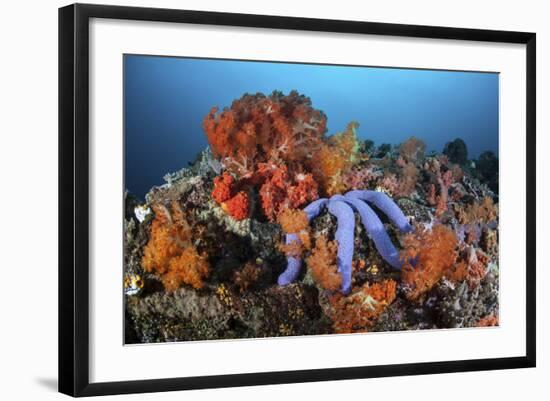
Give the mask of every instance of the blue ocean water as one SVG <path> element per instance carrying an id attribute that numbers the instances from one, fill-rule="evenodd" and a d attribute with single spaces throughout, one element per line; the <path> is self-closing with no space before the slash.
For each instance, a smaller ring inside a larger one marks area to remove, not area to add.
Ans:
<path id="1" fill-rule="evenodd" d="M 328 135 L 344 130 L 349 121 L 359 121 L 358 137 L 371 140 L 377 145 L 384 143 L 398 144 L 412 135 L 421 138 L 427 145 L 427 149 L 441 152 L 445 143 L 459 137 L 467 143 L 470 158 L 477 158 L 482 151 L 490 150 L 498 154 L 498 132 L 499 76 L 495 73 L 461 72 L 384 68 L 334 66 L 198 59 L 133 55 L 124 55 L 125 186 L 134 195 L 142 198 L 152 186 L 162 184 L 164 175 L 186 166 L 208 145 L 200 124 L 212 106 L 225 107 L 247 92 L 270 94 L 274 89 L 287 93 L 294 89 L 311 98 L 314 107 L 324 111 L 328 118 Z"/>

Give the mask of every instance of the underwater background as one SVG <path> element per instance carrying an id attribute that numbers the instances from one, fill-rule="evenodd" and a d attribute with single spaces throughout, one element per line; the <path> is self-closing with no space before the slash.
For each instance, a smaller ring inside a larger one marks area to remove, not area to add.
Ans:
<path id="1" fill-rule="evenodd" d="M 165 174 L 189 165 L 208 144 L 201 122 L 213 106 L 223 108 L 231 106 L 231 102 L 245 93 L 270 93 L 275 90 L 285 93 L 295 90 L 309 96 L 313 107 L 327 114 L 327 136 L 343 131 L 351 120 L 359 122 L 357 136 L 359 140 L 372 140 L 378 146 L 383 143 L 397 145 L 413 135 L 425 141 L 428 151 L 442 152 L 444 144 L 460 137 L 467 145 L 469 159 L 474 159 L 487 150 L 498 154 L 498 143 L 499 74 L 490 73 L 299 64 L 219 60 L 135 55 L 124 55 L 124 67 L 125 188 L 133 195 L 141 199 L 155 185 L 161 185 Z"/>

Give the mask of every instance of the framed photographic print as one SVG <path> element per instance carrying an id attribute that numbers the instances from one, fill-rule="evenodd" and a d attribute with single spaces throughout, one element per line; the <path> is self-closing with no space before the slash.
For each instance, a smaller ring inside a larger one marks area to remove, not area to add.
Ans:
<path id="1" fill-rule="evenodd" d="M 77 4 L 59 9 L 59 390 L 65 394 L 83 396 L 529 367 L 535 366 L 535 33 L 530 33 L 224 13 Z"/>

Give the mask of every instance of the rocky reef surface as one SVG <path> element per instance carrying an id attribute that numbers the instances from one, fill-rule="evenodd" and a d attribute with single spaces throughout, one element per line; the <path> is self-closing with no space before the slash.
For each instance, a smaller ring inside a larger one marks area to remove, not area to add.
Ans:
<path id="1" fill-rule="evenodd" d="M 214 108 L 204 119 L 204 130 L 210 144 L 191 166 L 165 176 L 165 184 L 151 189 L 143 202 L 125 193 L 125 343 L 180 341 L 491 326 L 498 325 L 498 158 L 488 151 L 477 160 L 468 159 L 466 144 L 460 138 L 448 143 L 442 154 L 426 153 L 425 143 L 414 137 L 398 145 L 376 144 L 356 138 L 357 123 L 351 123 L 343 133 L 326 137 L 326 117 L 303 95 L 275 92 L 269 96 L 247 94 L 220 113 Z M 398 254 L 399 263 L 392 263 L 377 241 L 378 236 L 354 209 L 346 238 L 351 238 L 350 288 L 343 289 L 344 266 L 341 257 L 343 221 L 325 208 L 310 219 L 304 211 L 311 202 L 358 190 L 382 192 L 404 215 L 411 230 L 403 231 L 375 204 L 369 205 Z M 295 277 L 287 282 L 278 279 L 297 260 L 300 264 Z"/>

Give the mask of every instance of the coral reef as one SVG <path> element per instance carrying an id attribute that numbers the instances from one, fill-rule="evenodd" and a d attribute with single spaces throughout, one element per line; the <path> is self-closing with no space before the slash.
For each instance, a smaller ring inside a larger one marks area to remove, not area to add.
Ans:
<path id="1" fill-rule="evenodd" d="M 141 343 L 426 329 L 498 326 L 499 322 L 499 250 L 498 157 L 489 151 L 475 160 L 469 160 L 465 143 L 459 138 L 449 141 L 441 153 L 430 151 L 420 137 L 412 137 L 400 144 L 380 144 L 360 139 L 359 125 L 352 121 L 343 132 L 327 135 L 327 118 L 322 111 L 314 108 L 309 98 L 294 91 L 286 95 L 276 91 L 269 95 L 247 93 L 221 112 L 214 108 L 204 117 L 203 128 L 209 145 L 189 167 L 164 175 L 165 184 L 153 187 L 142 201 L 125 192 L 124 243 L 125 343 Z"/>

